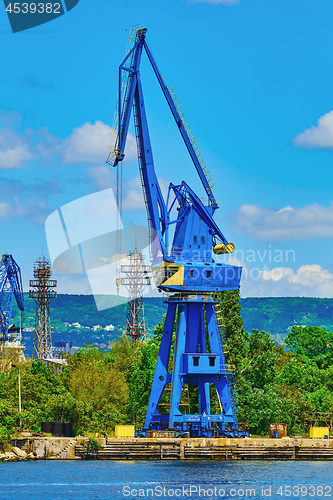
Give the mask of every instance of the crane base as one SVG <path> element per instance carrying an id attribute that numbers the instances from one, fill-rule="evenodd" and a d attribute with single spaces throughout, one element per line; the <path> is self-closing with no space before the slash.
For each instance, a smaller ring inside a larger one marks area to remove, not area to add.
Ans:
<path id="1" fill-rule="evenodd" d="M 170 430 L 160 429 L 152 427 L 148 430 L 143 429 L 135 431 L 135 437 L 152 438 L 172 438 L 176 437 L 189 438 L 213 438 L 217 437 L 226 438 L 241 438 L 250 437 L 249 432 L 244 430 L 238 429 L 237 430 L 233 429 L 220 430 L 220 429 L 189 429 L 184 431 L 180 429 Z"/>
<path id="2" fill-rule="evenodd" d="M 215 301 L 210 295 L 192 294 L 176 294 L 168 298 L 168 309 L 166 318 L 144 427 L 144 431 L 155 430 L 167 430 L 183 433 L 190 433 L 191 437 L 236 436 L 245 432 L 239 430 L 236 414 L 236 393 L 233 381 L 233 375 L 226 363 L 215 306 Z M 196 391 L 198 413 L 190 413 L 190 406 L 181 401 L 184 383 Z M 221 413 L 214 415 L 211 411 L 211 397 L 213 393 L 216 400 Z M 169 371 L 172 345 L 174 349 L 172 364 L 172 371 Z M 169 392 L 169 398 L 161 399 L 165 389 Z M 188 411 L 180 412 L 186 405 Z M 175 328 L 174 344 L 172 341 Z"/>

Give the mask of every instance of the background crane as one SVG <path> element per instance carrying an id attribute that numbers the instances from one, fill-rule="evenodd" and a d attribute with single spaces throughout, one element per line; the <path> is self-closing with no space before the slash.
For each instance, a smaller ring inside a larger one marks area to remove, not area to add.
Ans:
<path id="1" fill-rule="evenodd" d="M 14 297 L 21 312 L 24 312 L 24 304 L 22 284 L 20 268 L 19 267 L 12 256 L 8 254 L 3 254 L 0 263 L 0 344 L 3 349 L 5 341 L 12 340 L 17 336 L 18 330 L 11 322 L 12 309 Z"/>
<path id="2" fill-rule="evenodd" d="M 228 242 L 214 220 L 213 215 L 218 206 L 212 191 L 213 186 L 211 178 L 173 88 L 165 84 L 146 41 L 147 29 L 140 26 L 132 29 L 130 35 L 131 42 L 126 56 L 119 68 L 119 82 L 118 107 L 108 162 L 115 167 L 123 160 L 130 119 L 133 112 L 139 167 L 150 232 L 152 270 L 157 286 L 161 290 L 174 293 L 166 299 L 168 308 L 144 427 L 145 431 L 150 429 L 188 431 L 191 436 L 206 436 L 219 435 L 236 436 L 247 435 L 238 429 L 236 410 L 236 392 L 232 379 L 233 375 L 225 361 L 221 330 L 216 312 L 213 294 L 220 291 L 239 289 L 242 268 L 215 262 L 214 254 L 231 253 L 235 248 L 233 244 Z M 164 200 L 155 170 L 141 83 L 140 63 L 145 50 L 207 196 L 207 203 L 203 202 L 185 181 L 178 185 L 170 184 L 166 201 Z M 187 384 L 197 386 L 199 414 L 182 414 L 180 410 L 182 390 Z M 164 390 L 170 387 L 169 414 L 160 414 L 159 405 Z M 215 386 L 220 409 L 220 414 L 211 415 L 211 396 L 210 387 Z M 173 333 L 175 328 L 174 356 L 171 373 L 168 369 Z M 171 220 L 176 209 L 176 218 Z"/>

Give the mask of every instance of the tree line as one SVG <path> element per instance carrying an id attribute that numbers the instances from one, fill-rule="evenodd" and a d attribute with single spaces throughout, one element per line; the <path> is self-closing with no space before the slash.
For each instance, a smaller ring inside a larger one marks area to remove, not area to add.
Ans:
<path id="1" fill-rule="evenodd" d="M 2 353 L 0 360 L 0 441 L 4 441 L 19 431 L 20 416 L 23 428 L 40 431 L 42 421 L 56 421 L 71 422 L 77 435 L 91 435 L 97 432 L 112 435 L 116 424 L 135 424 L 138 429 L 143 426 L 163 328 L 163 320 L 155 327 L 153 336 L 144 342 L 133 343 L 125 336 L 119 337 L 111 350 L 101 350 L 91 344 L 81 348 L 73 355 L 66 354 L 67 365 L 59 372 L 47 367 L 40 361 L 20 360 L 15 351 L 7 350 Z M 333 412 L 333 333 L 316 326 L 294 326 L 287 336 L 283 346 L 277 345 L 269 334 L 263 330 L 253 329 L 251 333 L 245 332 L 241 312 L 239 291 L 222 292 L 219 296 L 222 319 L 221 327 L 227 342 L 226 359 L 235 374 L 239 405 L 238 422 L 247 422 L 251 433 L 255 435 L 267 435 L 270 423 L 279 422 L 288 423 L 288 434 L 303 435 L 308 431 L 310 418 L 317 412 Z M 189 391 L 191 412 L 196 410 L 196 391 L 191 387 Z M 22 402 L 22 414 L 18 408 L 18 367 L 20 371 Z M 220 412 L 212 390 L 212 412 Z"/>

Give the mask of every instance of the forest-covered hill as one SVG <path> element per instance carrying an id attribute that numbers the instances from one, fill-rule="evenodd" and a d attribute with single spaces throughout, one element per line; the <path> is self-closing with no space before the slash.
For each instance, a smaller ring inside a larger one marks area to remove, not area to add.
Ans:
<path id="1" fill-rule="evenodd" d="M 251 332 L 254 328 L 265 331 L 270 333 L 277 343 L 281 343 L 288 334 L 292 326 L 298 325 L 313 326 L 319 326 L 329 331 L 333 331 L 333 299 L 326 298 L 322 299 L 318 298 L 294 297 L 281 297 L 277 298 L 251 298 L 241 299 L 241 315 L 243 319 L 246 331 Z"/>
<path id="2" fill-rule="evenodd" d="M 69 341 L 74 345 L 79 346 L 90 343 L 95 343 L 103 347 L 110 341 L 115 340 L 124 329 L 126 325 L 126 318 L 127 304 L 117 305 L 117 297 L 111 297 L 114 307 L 101 311 L 97 310 L 93 296 L 85 295 L 68 295 L 60 294 L 51 304 L 51 313 L 53 337 L 53 341 Z M 333 299 L 304 298 L 297 297 L 290 298 L 249 298 L 241 299 L 241 315 L 244 321 L 246 331 L 251 332 L 253 328 L 269 332 L 277 343 L 282 343 L 293 325 L 305 325 L 320 326 L 329 331 L 333 331 Z M 162 319 L 167 307 L 162 298 L 144 298 L 146 327 L 149 336 L 153 329 Z M 35 307 L 34 301 L 25 294 L 24 328 L 30 328 L 34 327 Z M 32 331 L 24 331 L 24 340 L 28 355 L 32 348 Z M 19 324 L 19 317 L 18 310 L 15 304 L 13 311 L 14 323 Z M 109 325 L 115 326 L 113 330 L 104 330 Z M 80 327 L 72 323 L 80 323 Z M 96 329 L 98 325 L 103 328 Z"/>
<path id="3" fill-rule="evenodd" d="M 59 294 L 57 298 L 51 302 L 50 308 L 52 328 L 52 342 L 69 341 L 75 346 L 81 346 L 92 343 L 98 344 L 102 348 L 107 346 L 109 342 L 115 340 L 122 333 L 126 326 L 127 303 L 117 305 L 118 301 L 116 296 L 109 297 L 114 306 L 98 312 L 93 295 L 73 295 Z M 151 335 L 155 327 L 162 319 L 167 307 L 160 298 L 146 298 L 145 303 L 145 320 L 147 336 Z M 24 321 L 23 342 L 26 346 L 27 356 L 32 352 L 33 329 L 35 322 L 35 302 L 24 293 L 25 310 L 23 314 Z M 13 309 L 12 320 L 16 325 L 20 325 L 20 314 L 15 302 Z"/>

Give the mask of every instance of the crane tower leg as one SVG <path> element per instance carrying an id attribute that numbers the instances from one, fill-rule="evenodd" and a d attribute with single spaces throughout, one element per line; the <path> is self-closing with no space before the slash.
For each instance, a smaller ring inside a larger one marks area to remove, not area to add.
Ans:
<path id="1" fill-rule="evenodd" d="M 166 385 L 171 382 L 171 375 L 168 371 L 168 366 L 170 355 L 176 310 L 176 304 L 169 304 L 164 326 L 155 372 L 146 417 L 144 428 L 148 430 L 152 421 L 156 419 L 161 420 L 163 416 L 158 413 L 158 404 L 161 398 L 163 392 Z"/>
<path id="2" fill-rule="evenodd" d="M 238 426 L 236 414 L 236 397 L 232 384 L 232 374 L 226 363 L 216 315 L 214 299 L 210 295 L 190 294 L 177 294 L 168 298 L 168 309 L 148 407 L 144 429 L 166 429 L 183 432 L 188 431 L 191 436 L 228 436 L 241 435 L 242 431 L 238 431 Z M 199 405 L 199 414 L 181 414 L 180 405 L 183 384 L 190 384 L 198 387 Z M 169 415 L 163 415 L 159 413 L 158 408 L 165 386 L 171 382 L 171 386 Z M 216 415 L 211 415 L 210 384 L 215 386 L 219 401 L 221 412 Z M 172 333 L 177 313 L 172 374 L 168 372 L 168 368 L 172 341 Z"/>

